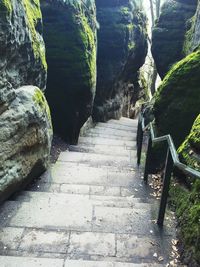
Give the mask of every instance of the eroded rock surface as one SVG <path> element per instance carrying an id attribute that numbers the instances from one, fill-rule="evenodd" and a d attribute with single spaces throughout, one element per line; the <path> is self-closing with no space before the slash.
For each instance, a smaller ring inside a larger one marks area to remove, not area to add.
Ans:
<path id="1" fill-rule="evenodd" d="M 91 114 L 96 85 L 96 10 L 94 1 L 79 1 L 75 0 L 71 1 L 63 1 L 58 0 L 52 1 L 41 1 L 44 21 L 44 36 L 47 48 L 48 76 L 47 88 L 46 95 L 52 111 L 52 118 L 55 131 L 59 134 L 66 140 L 71 143 L 76 143 L 78 139 L 80 129 Z"/>
<path id="2" fill-rule="evenodd" d="M 162 8 L 160 17 L 153 31 L 152 42 L 152 52 L 157 68 L 159 75 L 163 78 L 172 66 L 175 63 L 180 60 L 184 57 L 184 53 L 183 49 L 184 45 L 185 35 L 191 23 L 189 21 L 195 13 L 197 4 L 197 0 L 167 0 L 164 4 Z"/>
<path id="3" fill-rule="evenodd" d="M 18 189 L 32 178 L 40 174 L 47 166 L 51 143 L 52 134 L 50 112 L 46 101 L 41 91 L 34 84 L 44 90 L 46 82 L 46 71 L 47 67 L 45 57 L 45 48 L 41 33 L 41 26 L 42 20 L 39 1 L 21 1 L 11 0 L 9 1 L 1 1 L 0 6 L 0 103 L 0 201 L 2 201 Z"/>
<path id="4" fill-rule="evenodd" d="M 97 19 L 99 23 L 98 38 L 98 55 L 97 66 L 98 70 L 97 81 L 97 90 L 95 100 L 93 116 L 96 121 L 105 121 L 111 118 L 118 118 L 122 115 L 128 115 L 131 101 L 134 105 L 133 95 L 137 99 L 138 89 L 138 80 L 137 73 L 140 67 L 143 65 L 147 50 L 146 33 L 146 20 L 142 12 L 138 10 L 138 7 L 135 2 L 131 0 L 117 1 L 112 0 L 108 1 L 96 0 L 97 10 Z"/>

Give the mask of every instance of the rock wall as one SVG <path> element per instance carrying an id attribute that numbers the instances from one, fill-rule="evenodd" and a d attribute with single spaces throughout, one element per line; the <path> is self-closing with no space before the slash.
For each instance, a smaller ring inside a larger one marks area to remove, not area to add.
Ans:
<path id="1" fill-rule="evenodd" d="M 190 21 L 190 27 L 187 32 L 185 37 L 184 48 L 185 53 L 188 54 L 195 50 L 199 48 L 200 42 L 200 2 L 198 2 L 198 4 L 195 15 L 194 15 Z"/>
<path id="2" fill-rule="evenodd" d="M 22 1 L 12 0 L 2 0 L 0 4 L 0 101 L 0 196 L 0 201 L 2 201 L 34 177 L 40 174 L 47 167 L 50 150 L 52 134 L 50 112 L 46 101 L 43 95 L 39 88 L 44 89 L 46 82 L 46 73 L 47 67 L 45 57 L 45 49 L 42 34 L 42 18 L 39 4 L 39 0 Z"/>
<path id="3" fill-rule="evenodd" d="M 161 14 L 159 18 L 153 31 L 152 40 L 152 52 L 156 65 L 159 75 L 163 78 L 172 66 L 172 65 L 180 60 L 185 56 L 183 51 L 185 35 L 191 24 L 190 20 L 193 16 L 196 10 L 197 0 L 167 0 L 162 7 Z"/>
<path id="4" fill-rule="evenodd" d="M 127 115 L 134 93 L 136 98 L 138 93 L 139 88 L 137 83 L 138 79 L 137 73 L 139 69 L 143 64 L 147 52 L 146 31 L 146 19 L 141 11 L 140 12 L 135 1 L 131 0 L 116 1 L 116 0 L 105 1 L 101 0 L 96 0 L 97 10 L 97 19 L 99 24 L 98 35 L 98 52 L 97 67 L 98 71 L 97 80 L 97 90 L 95 100 L 93 115 L 94 120 L 99 121 L 105 121 L 111 118 L 119 118 L 123 112 Z"/>
<path id="5" fill-rule="evenodd" d="M 74 0 L 70 1 L 58 0 L 42 0 L 41 3 L 44 21 L 44 35 L 47 51 L 48 73 L 48 77 L 46 94 L 52 113 L 53 125 L 56 133 L 72 144 L 77 143 L 80 129 L 91 114 L 96 86 L 96 10 L 94 0 L 86 1 Z"/>

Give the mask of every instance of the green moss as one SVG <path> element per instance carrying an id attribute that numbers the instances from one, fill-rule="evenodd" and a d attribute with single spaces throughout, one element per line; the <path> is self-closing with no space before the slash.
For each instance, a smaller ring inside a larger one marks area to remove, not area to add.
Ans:
<path id="1" fill-rule="evenodd" d="M 193 168 L 199 171 L 200 171 L 200 156 L 199 158 L 200 150 L 200 114 L 195 121 L 190 133 L 187 137 L 186 139 L 180 147 L 179 146 L 178 152 L 180 156 L 181 161 Z"/>
<path id="2" fill-rule="evenodd" d="M 51 123 L 51 113 L 49 107 L 49 106 L 44 95 L 40 89 L 38 88 L 36 88 L 33 98 L 33 100 L 38 106 L 39 104 L 39 107 L 42 113 L 44 113 L 44 111 L 47 115 L 50 123 Z"/>
<path id="3" fill-rule="evenodd" d="M 193 184 L 191 191 L 188 190 L 178 184 L 174 184 L 171 188 L 170 193 L 171 204 L 174 206 L 177 217 L 179 223 L 180 233 L 180 239 L 183 244 L 185 257 L 189 257 L 190 261 L 192 259 L 198 263 L 200 263 L 200 181 L 198 180 Z"/>
<path id="4" fill-rule="evenodd" d="M 12 12 L 12 4 L 10 0 L 1 0 L 0 7 L 0 11 L 4 10 L 8 12 L 10 15 Z"/>
<path id="5" fill-rule="evenodd" d="M 38 23 L 41 23 L 42 17 L 41 11 L 40 8 L 40 1 L 38 0 L 22 0 L 26 13 L 27 17 L 27 21 L 31 35 L 32 41 L 33 50 L 35 58 L 41 60 L 42 63 L 45 69 L 47 69 L 47 66 L 45 54 L 45 48 L 41 42 L 40 38 L 38 36 L 36 29 Z"/>
<path id="6" fill-rule="evenodd" d="M 178 146 L 183 142 L 185 138 L 188 134 L 190 130 L 194 120 L 199 113 L 200 99 L 200 50 L 189 55 L 185 58 L 173 66 L 166 76 L 158 90 L 155 96 L 154 113 L 159 134 L 161 135 L 166 134 L 171 134 L 175 142 L 175 145 Z"/>

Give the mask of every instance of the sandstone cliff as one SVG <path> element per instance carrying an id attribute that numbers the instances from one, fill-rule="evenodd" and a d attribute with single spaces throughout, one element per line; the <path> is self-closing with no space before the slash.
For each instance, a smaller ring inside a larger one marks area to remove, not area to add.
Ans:
<path id="1" fill-rule="evenodd" d="M 39 88 L 44 89 L 46 82 L 46 73 L 47 67 L 45 57 L 45 49 L 42 34 L 42 20 L 40 8 L 38 0 L 31 1 L 3 0 L 0 4 L 0 101 L 0 198 L 0 202 L 33 178 L 40 174 L 47 167 L 50 150 L 52 133 L 49 108 L 43 95 Z"/>
<path id="2" fill-rule="evenodd" d="M 98 52 L 97 67 L 98 71 L 97 80 L 97 90 L 95 100 L 93 116 L 96 121 L 105 121 L 111 118 L 119 118 L 123 113 L 128 116 L 131 103 L 134 105 L 134 96 L 137 101 L 139 87 L 137 83 L 138 79 L 137 73 L 140 67 L 143 65 L 147 51 L 146 32 L 146 19 L 142 12 L 138 8 L 135 1 L 131 0 L 117 1 L 112 0 L 108 1 L 96 0 L 97 10 L 97 19 L 99 23 L 98 38 Z"/>
<path id="3" fill-rule="evenodd" d="M 74 0 L 70 1 L 58 0 L 52 1 L 48 0 L 46 1 L 41 1 L 44 23 L 44 37 L 47 49 L 48 77 L 46 95 L 52 111 L 52 118 L 55 131 L 70 143 L 76 143 L 78 139 L 80 129 L 91 114 L 96 85 L 96 10 L 94 1 L 80 1 Z"/>
<path id="4" fill-rule="evenodd" d="M 194 14 L 196 9 L 197 4 L 197 0 L 167 0 L 162 7 L 161 14 L 159 18 L 153 31 L 152 42 L 152 52 L 156 65 L 159 75 L 163 78 L 172 66 L 172 65 L 180 60 L 184 57 L 184 53 L 183 49 L 185 36 L 187 30 L 190 26 L 190 20 Z"/>

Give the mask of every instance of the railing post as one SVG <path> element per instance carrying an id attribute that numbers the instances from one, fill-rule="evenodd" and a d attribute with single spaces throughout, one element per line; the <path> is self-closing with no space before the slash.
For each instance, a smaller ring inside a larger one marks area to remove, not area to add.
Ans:
<path id="1" fill-rule="evenodd" d="M 148 181 L 149 168 L 151 159 L 152 143 L 151 135 L 149 132 L 148 143 L 146 158 L 145 167 L 144 176 L 144 180 L 146 184 Z"/>
<path id="2" fill-rule="evenodd" d="M 167 203 L 167 199 L 168 199 L 170 183 L 171 179 L 171 175 L 173 170 L 173 160 L 171 154 L 170 149 L 168 149 L 166 162 L 164 175 L 163 186 L 162 194 L 161 199 L 160 205 L 158 218 L 157 223 L 159 226 L 163 226 L 164 219 Z"/>
<path id="3" fill-rule="evenodd" d="M 142 145 L 143 143 L 143 136 L 142 121 L 140 116 L 138 123 L 137 138 L 137 163 L 139 167 L 141 160 Z"/>

